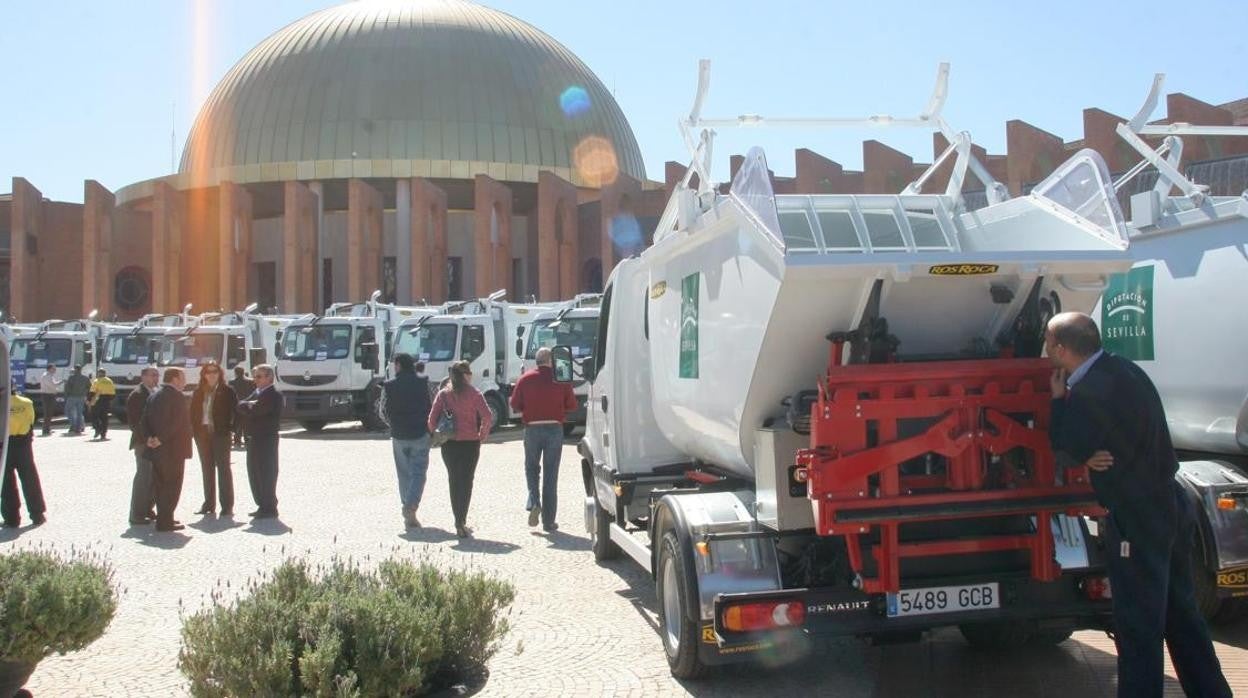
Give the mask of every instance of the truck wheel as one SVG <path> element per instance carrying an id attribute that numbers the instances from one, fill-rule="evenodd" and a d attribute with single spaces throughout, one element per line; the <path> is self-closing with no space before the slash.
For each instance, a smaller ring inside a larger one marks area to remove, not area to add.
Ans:
<path id="1" fill-rule="evenodd" d="M 995 651 L 1016 649 L 1024 645 L 1031 636 L 1031 630 L 1027 623 L 1021 622 L 1000 621 L 996 622 L 961 624 L 958 628 L 968 644 L 977 649 Z"/>
<path id="2" fill-rule="evenodd" d="M 298 422 L 305 431 L 312 433 L 317 433 L 321 432 L 328 422 L 321 420 L 303 420 Z"/>
<path id="3" fill-rule="evenodd" d="M 379 413 L 379 408 L 381 393 L 380 383 L 375 383 L 366 390 L 364 414 L 361 421 L 365 430 L 371 432 L 379 432 L 386 431 L 389 426 Z"/>
<path id="4" fill-rule="evenodd" d="M 1029 642 L 1036 645 L 1047 646 L 1055 646 L 1069 639 L 1073 634 L 1073 629 L 1069 628 L 1048 628 L 1035 630 L 1030 637 Z"/>
<path id="5" fill-rule="evenodd" d="M 490 393 L 486 398 L 486 402 L 491 414 L 492 423 L 491 432 L 497 431 L 501 427 L 507 416 L 506 408 L 500 396 L 496 393 Z"/>
<path id="6" fill-rule="evenodd" d="M 1198 537 L 1197 544 L 1192 546 L 1190 567 L 1196 604 L 1202 615 L 1209 622 L 1214 622 L 1220 614 L 1224 604 L 1223 600 L 1218 597 L 1214 573 L 1207 564 Z"/>
<path id="7" fill-rule="evenodd" d="M 617 558 L 620 550 L 616 544 L 610 539 L 609 526 L 613 520 L 610 515 L 595 497 L 593 528 L 590 532 L 591 538 L 591 547 L 596 561 L 604 561 Z"/>
<path id="8" fill-rule="evenodd" d="M 708 667 L 700 661 L 697 644 L 699 640 L 697 612 L 699 604 L 697 598 L 690 598 L 687 572 L 676 533 L 669 531 L 663 536 L 659 553 L 656 580 L 656 593 L 658 600 L 660 631 L 671 674 L 677 679 L 695 679 L 704 675 Z"/>

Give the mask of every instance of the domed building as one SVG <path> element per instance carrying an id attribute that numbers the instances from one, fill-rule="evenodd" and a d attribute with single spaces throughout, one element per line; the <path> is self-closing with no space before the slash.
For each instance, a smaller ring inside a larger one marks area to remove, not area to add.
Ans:
<path id="1" fill-rule="evenodd" d="M 661 195 L 661 185 L 648 184 L 636 139 L 611 93 L 585 64 L 556 40 L 513 16 L 464 0 L 362 0 L 316 12 L 274 33 L 240 59 L 206 99 L 187 138 L 177 174 L 126 186 L 114 194 L 89 181 L 85 192 L 82 306 L 127 318 L 193 303 L 197 309 L 236 308 L 255 301 L 283 312 L 317 311 L 336 301 L 365 299 L 375 289 L 401 304 L 474 297 L 507 288 L 510 298 L 558 299 L 601 287 L 604 271 L 643 243 L 634 210 L 646 189 Z M 77 297 L 64 300 L 65 315 L 79 315 Z"/>

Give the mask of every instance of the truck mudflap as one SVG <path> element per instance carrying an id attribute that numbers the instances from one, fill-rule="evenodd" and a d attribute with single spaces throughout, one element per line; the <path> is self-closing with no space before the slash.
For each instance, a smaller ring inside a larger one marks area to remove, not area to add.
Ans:
<path id="1" fill-rule="evenodd" d="M 720 664 L 741 661 L 759 653 L 789 654 L 797 649 L 791 646 L 816 636 L 867 636 L 919 632 L 967 623 L 1004 622 L 1034 623 L 1036 627 L 1060 626 L 1075 629 L 1110 629 L 1112 602 L 1108 599 L 1092 599 L 1089 591 L 1104 582 L 1104 572 L 1093 570 L 1063 573 L 1055 582 L 1037 582 L 1027 574 L 993 579 L 944 578 L 923 580 L 922 587 L 903 587 L 901 594 L 875 594 L 849 589 L 792 589 L 717 595 L 713 622 L 702 622 L 700 649 L 704 662 Z M 726 627 L 726 616 L 731 608 L 770 602 L 799 604 L 801 622 L 793 627 L 747 632 L 734 631 Z M 898 597 L 909 592 L 920 597 L 905 608 Z M 943 606 L 957 610 L 941 610 L 940 590 L 948 590 Z"/>

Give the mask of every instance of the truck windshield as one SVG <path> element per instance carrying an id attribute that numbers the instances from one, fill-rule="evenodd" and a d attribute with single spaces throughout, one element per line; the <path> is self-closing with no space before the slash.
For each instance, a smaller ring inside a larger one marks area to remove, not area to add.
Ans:
<path id="1" fill-rule="evenodd" d="M 350 325 L 340 324 L 322 324 L 317 326 L 289 327 L 285 330 L 283 338 L 283 358 L 287 360 L 300 361 L 317 361 L 329 359 L 344 359 L 350 355 L 352 329 Z"/>
<path id="2" fill-rule="evenodd" d="M 183 337 L 176 337 L 171 340 L 172 350 L 165 355 L 158 365 L 165 366 L 185 366 L 192 367 L 209 362 L 222 363 L 224 343 L 224 335 L 216 334 L 193 334 Z"/>
<path id="3" fill-rule="evenodd" d="M 114 364 L 149 364 L 160 363 L 170 352 L 168 339 L 165 334 L 141 333 L 137 334 L 111 335 L 106 339 L 103 362 Z"/>
<path id="4" fill-rule="evenodd" d="M 457 338 L 457 324 L 425 324 L 415 329 L 405 328 L 400 331 L 395 346 L 395 353 L 406 353 L 419 361 L 449 361 L 454 358 Z"/>
<path id="5" fill-rule="evenodd" d="M 543 347 L 549 348 L 559 345 L 570 346 L 574 359 L 591 355 L 597 340 L 598 318 L 571 318 L 566 318 L 556 326 L 552 328 L 553 320 L 536 321 L 530 333 L 525 359 L 535 359 L 536 350 Z"/>
<path id="6" fill-rule="evenodd" d="M 24 361 L 28 367 L 45 367 L 49 365 L 64 367 L 69 365 L 72 357 L 73 342 L 69 339 L 38 339 L 31 338 L 15 340 L 12 346 L 10 357 L 11 361 Z"/>

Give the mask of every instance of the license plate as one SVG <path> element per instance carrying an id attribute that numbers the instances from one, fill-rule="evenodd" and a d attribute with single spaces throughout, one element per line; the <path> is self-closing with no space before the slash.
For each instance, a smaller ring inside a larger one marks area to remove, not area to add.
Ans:
<path id="1" fill-rule="evenodd" d="M 909 589 L 887 594 L 887 617 L 901 617 L 945 613 L 970 610 L 993 609 L 1001 607 L 998 583 L 980 584 Z"/>

